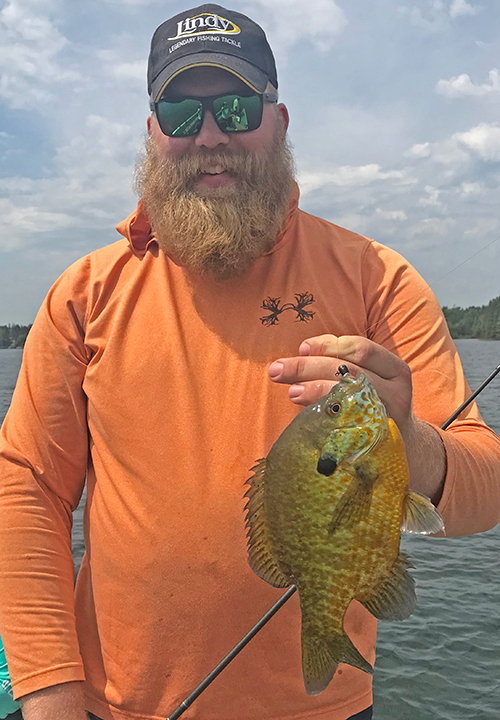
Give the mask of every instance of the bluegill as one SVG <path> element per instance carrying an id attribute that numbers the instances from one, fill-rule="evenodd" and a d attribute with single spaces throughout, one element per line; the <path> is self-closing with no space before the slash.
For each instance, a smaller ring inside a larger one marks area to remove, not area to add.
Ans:
<path id="1" fill-rule="evenodd" d="M 285 429 L 264 459 L 259 460 L 248 483 L 246 511 L 249 563 L 256 574 L 275 587 L 297 586 L 302 614 L 301 644 L 304 682 L 308 694 L 315 695 L 323 691 L 332 679 L 339 663 L 347 663 L 372 674 L 373 668 L 355 647 L 344 630 L 344 616 L 351 601 L 356 598 L 379 620 L 403 620 L 413 612 L 416 602 L 414 581 L 406 569 L 412 565 L 399 549 L 401 531 L 428 534 L 444 530 L 443 520 L 428 498 L 410 490 L 404 443 L 396 425 L 387 415 L 383 404 L 366 376 L 362 374 L 356 379 L 345 373 L 328 394 L 302 411 Z"/>

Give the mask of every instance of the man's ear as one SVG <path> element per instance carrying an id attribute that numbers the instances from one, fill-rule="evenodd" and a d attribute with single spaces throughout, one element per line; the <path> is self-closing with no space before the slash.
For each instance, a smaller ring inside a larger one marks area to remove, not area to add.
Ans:
<path id="1" fill-rule="evenodd" d="M 280 116 L 284 126 L 285 132 L 288 128 L 289 124 L 289 113 L 287 108 L 285 104 L 281 103 L 280 102 L 277 106 L 278 112 Z"/>
<path id="2" fill-rule="evenodd" d="M 151 135 L 151 129 L 152 115 L 149 115 L 147 119 L 147 130 L 149 135 Z"/>

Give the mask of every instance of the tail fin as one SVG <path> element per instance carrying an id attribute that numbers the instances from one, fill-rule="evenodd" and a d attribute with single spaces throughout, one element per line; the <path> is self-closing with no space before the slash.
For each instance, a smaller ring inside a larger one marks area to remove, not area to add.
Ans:
<path id="1" fill-rule="evenodd" d="M 373 675 L 373 668 L 364 658 L 354 646 L 346 633 L 338 634 L 330 638 L 310 636 L 302 631 L 302 659 L 304 683 L 308 695 L 313 696 L 322 692 L 329 684 L 340 662 L 351 665 Z"/>

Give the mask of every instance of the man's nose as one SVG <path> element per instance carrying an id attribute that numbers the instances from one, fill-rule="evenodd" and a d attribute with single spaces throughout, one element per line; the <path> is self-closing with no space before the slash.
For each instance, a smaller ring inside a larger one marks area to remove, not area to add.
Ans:
<path id="1" fill-rule="evenodd" d="M 220 145 L 226 145 L 229 143 L 230 139 L 228 135 L 220 130 L 211 112 L 207 110 L 204 114 L 202 126 L 195 139 L 195 145 L 199 147 L 215 148 Z"/>

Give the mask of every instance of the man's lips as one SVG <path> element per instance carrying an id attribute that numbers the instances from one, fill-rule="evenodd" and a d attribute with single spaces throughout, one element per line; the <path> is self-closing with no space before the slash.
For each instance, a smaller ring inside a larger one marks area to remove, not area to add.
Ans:
<path id="1" fill-rule="evenodd" d="M 217 166 L 213 168 L 207 168 L 199 173 L 195 181 L 198 186 L 215 187 L 219 187 L 235 183 L 235 177 L 221 166 Z"/>
<path id="2" fill-rule="evenodd" d="M 217 164 L 215 165 L 207 165 L 201 168 L 200 172 L 204 174 L 206 174 L 215 175 L 220 174 L 226 171 L 226 168 L 221 164 Z"/>

